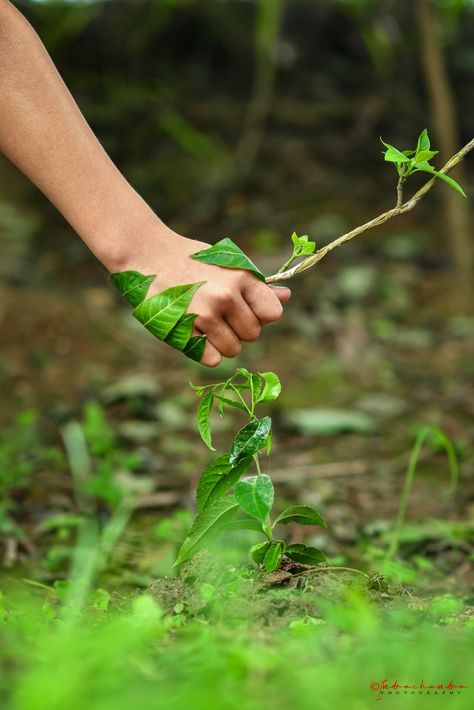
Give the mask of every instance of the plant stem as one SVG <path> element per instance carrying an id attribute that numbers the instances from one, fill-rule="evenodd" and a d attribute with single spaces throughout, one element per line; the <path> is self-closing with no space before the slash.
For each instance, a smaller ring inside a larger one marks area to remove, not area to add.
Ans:
<path id="1" fill-rule="evenodd" d="M 397 186 L 397 199 L 396 208 L 400 208 L 403 203 L 403 189 L 406 178 L 403 174 L 401 174 L 398 181 Z"/>
<path id="2" fill-rule="evenodd" d="M 396 206 L 362 225 L 359 226 L 339 237 L 320 249 L 310 256 L 286 271 L 279 272 L 266 278 L 266 283 L 269 284 L 289 279 L 313 266 L 325 257 L 329 252 L 361 234 L 382 224 L 393 218 L 412 210 L 434 185 L 437 178 L 433 177 L 428 181 L 406 202 Z M 453 156 L 448 161 L 439 172 L 445 174 L 451 171 L 455 166 L 461 162 L 464 158 L 474 147 L 474 137 Z"/>
<path id="3" fill-rule="evenodd" d="M 256 465 L 257 471 L 260 476 L 261 472 L 262 474 L 259 462 L 258 454 L 254 454 L 254 456 L 253 457 Z"/>
<path id="4" fill-rule="evenodd" d="M 253 417 L 253 413 L 249 408 L 247 404 L 238 390 L 231 382 L 230 385 L 237 395 L 241 401 L 250 417 Z"/>
<path id="5" fill-rule="evenodd" d="M 283 265 L 278 271 L 277 273 L 280 273 L 286 271 L 291 265 L 295 260 L 298 257 L 293 254 Z"/>

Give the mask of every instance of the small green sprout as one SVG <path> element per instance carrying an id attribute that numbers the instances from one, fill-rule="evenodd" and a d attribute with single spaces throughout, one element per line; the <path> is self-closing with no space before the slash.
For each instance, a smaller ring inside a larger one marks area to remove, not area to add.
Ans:
<path id="1" fill-rule="evenodd" d="M 444 181 L 452 187 L 464 197 L 467 197 L 463 189 L 457 182 L 447 175 L 435 169 L 429 162 L 440 152 L 431 150 L 431 142 L 426 127 L 419 136 L 416 149 L 400 151 L 392 145 L 380 139 L 387 150 L 383 152 L 385 161 L 394 163 L 402 183 L 411 175 L 416 172 L 425 172 L 433 175 Z"/>

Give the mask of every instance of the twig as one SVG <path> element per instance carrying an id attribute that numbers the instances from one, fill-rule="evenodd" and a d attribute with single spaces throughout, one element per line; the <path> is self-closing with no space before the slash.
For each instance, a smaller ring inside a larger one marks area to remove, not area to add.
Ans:
<path id="1" fill-rule="evenodd" d="M 399 208 L 402 206 L 403 202 L 403 189 L 406 177 L 404 175 L 400 175 L 399 178 L 397 185 L 397 202 L 396 207 Z"/>
<path id="2" fill-rule="evenodd" d="M 428 181 L 405 203 L 398 204 L 403 198 L 401 190 L 402 186 L 397 187 L 397 206 L 383 213 L 366 223 L 357 227 L 341 236 L 315 252 L 315 253 L 288 270 L 274 274 L 266 278 L 266 283 L 270 284 L 280 281 L 289 279 L 313 266 L 327 255 L 331 251 L 359 235 L 384 223 L 393 218 L 412 210 L 433 186 L 438 178 L 434 177 Z M 446 174 L 462 161 L 467 154 L 474 148 L 474 137 L 459 152 L 452 156 L 439 172 Z"/>

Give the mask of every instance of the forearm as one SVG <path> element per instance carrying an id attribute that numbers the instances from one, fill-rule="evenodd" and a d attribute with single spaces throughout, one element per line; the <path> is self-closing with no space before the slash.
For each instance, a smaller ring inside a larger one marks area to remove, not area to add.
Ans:
<path id="1" fill-rule="evenodd" d="M 155 249 L 167 245 L 174 235 L 159 219 L 127 182 L 107 155 L 89 127 L 35 32 L 19 12 L 6 0 L 0 0 L 0 150 L 23 172 L 30 178 L 58 209 L 104 265 L 112 271 L 130 263 L 130 248 L 140 237 L 153 240 Z"/>
<path id="2" fill-rule="evenodd" d="M 18 11 L 6 0 L 0 0 L 0 149 L 55 205 L 109 271 L 137 270 L 147 274 L 157 274 L 148 294 L 176 285 L 203 282 L 188 306 L 197 316 L 193 324 L 193 334 L 206 334 L 207 342 L 201 363 L 211 366 L 218 365 L 222 355 L 232 357 L 240 353 L 240 342 L 254 340 L 259 334 L 261 325 L 278 319 L 290 294 L 288 289 L 272 290 L 248 271 L 222 268 L 193 260 L 190 256 L 207 245 L 178 235 L 166 227 L 127 182 L 109 158 L 92 132 L 59 75 L 37 35 Z"/>

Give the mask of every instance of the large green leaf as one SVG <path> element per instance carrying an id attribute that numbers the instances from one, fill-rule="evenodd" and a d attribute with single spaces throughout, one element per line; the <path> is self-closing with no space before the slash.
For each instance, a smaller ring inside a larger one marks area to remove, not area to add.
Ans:
<path id="1" fill-rule="evenodd" d="M 238 518 L 225 524 L 225 531 L 244 530 L 249 530 L 256 531 L 262 533 L 262 524 L 254 518 Z"/>
<path id="2" fill-rule="evenodd" d="M 237 482 L 235 486 L 235 498 L 242 509 L 249 515 L 259 520 L 264 524 L 272 507 L 274 498 L 274 491 L 271 479 L 267 474 L 260 474 L 259 475 L 246 477 Z"/>
<path id="3" fill-rule="evenodd" d="M 151 332 L 159 339 L 163 341 L 184 314 L 193 296 L 197 290 L 205 281 L 201 281 L 191 284 L 181 285 L 169 288 L 155 295 L 139 304 L 133 311 L 133 315 Z"/>
<path id="4" fill-rule="evenodd" d="M 233 496 L 227 496 L 217 500 L 213 505 L 203 511 L 196 517 L 189 533 L 179 549 L 176 561 L 175 566 L 193 557 L 197 552 L 205 547 L 215 540 L 225 529 L 226 524 L 233 520 L 237 512 L 239 507 Z"/>
<path id="5" fill-rule="evenodd" d="M 215 450 L 212 444 L 211 427 L 210 419 L 214 400 L 214 394 L 213 389 L 203 394 L 197 412 L 197 421 L 199 432 L 203 441 L 211 450 Z"/>
<path id="6" fill-rule="evenodd" d="M 192 258 L 205 263 L 217 265 L 222 267 L 242 269 L 248 270 L 254 273 L 261 281 L 265 281 L 265 277 L 255 264 L 249 259 L 241 249 L 228 238 L 224 238 L 211 247 L 200 251 L 192 255 Z"/>
<path id="7" fill-rule="evenodd" d="M 271 429 L 271 417 L 265 417 L 261 419 L 256 418 L 252 420 L 237 433 L 232 445 L 230 455 L 230 462 L 233 463 L 241 458 L 253 455 L 265 446 L 269 434 Z"/>
<path id="8" fill-rule="evenodd" d="M 175 326 L 172 329 L 165 339 L 165 342 L 171 346 L 181 351 L 187 346 L 192 334 L 193 323 L 197 315 L 193 313 L 185 313 L 179 320 Z"/>
<path id="9" fill-rule="evenodd" d="M 271 572 L 276 570 L 279 566 L 283 555 L 283 547 L 281 542 L 275 542 L 277 543 L 272 543 L 265 553 L 263 562 L 267 572 Z"/>
<path id="10" fill-rule="evenodd" d="M 275 401 L 281 393 L 281 384 L 277 375 L 272 372 L 265 372 L 260 374 L 264 382 L 264 386 L 256 401 L 258 403 Z"/>
<path id="11" fill-rule="evenodd" d="M 201 511 L 213 504 L 219 498 L 225 495 L 228 491 L 239 479 L 242 474 L 252 462 L 252 457 L 248 457 L 240 460 L 234 465 L 230 464 L 228 454 L 224 454 L 216 459 L 205 469 L 201 475 L 197 486 L 196 495 L 198 510 Z"/>
<path id="12" fill-rule="evenodd" d="M 297 523 L 303 525 L 318 525 L 327 527 L 327 523 L 319 513 L 314 509 L 305 505 L 296 505 L 288 508 L 280 514 L 274 522 L 274 526 L 280 524 Z"/>
<path id="13" fill-rule="evenodd" d="M 302 544 L 293 544 L 288 546 L 285 551 L 286 556 L 295 561 L 300 563 L 314 566 L 326 562 L 326 558 L 320 550 L 316 548 Z"/>
<path id="14" fill-rule="evenodd" d="M 119 290 L 122 295 L 127 299 L 132 306 L 136 306 L 142 302 L 145 298 L 150 286 L 156 275 L 144 275 L 139 272 L 132 270 L 121 272 L 111 274 L 109 279 L 112 285 Z"/>

